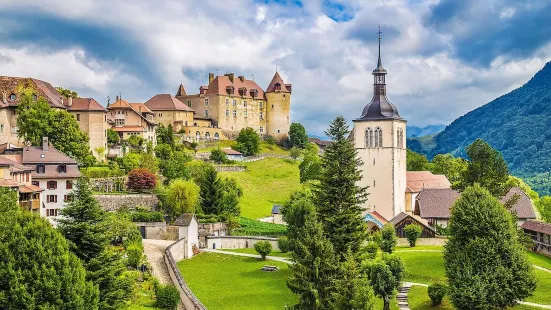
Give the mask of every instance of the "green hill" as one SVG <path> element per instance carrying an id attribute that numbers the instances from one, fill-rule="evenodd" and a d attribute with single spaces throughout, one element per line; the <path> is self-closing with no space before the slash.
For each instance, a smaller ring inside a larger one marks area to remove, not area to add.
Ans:
<path id="1" fill-rule="evenodd" d="M 431 157 L 440 153 L 451 153 L 457 156 L 465 156 L 465 147 L 480 137 L 502 153 L 512 173 L 523 178 L 537 191 L 541 194 L 549 195 L 551 191 L 551 183 L 549 179 L 551 167 L 551 63 L 550 61 L 531 80 L 521 87 L 486 104 L 458 118 L 435 137 L 435 147 L 427 154 Z"/>

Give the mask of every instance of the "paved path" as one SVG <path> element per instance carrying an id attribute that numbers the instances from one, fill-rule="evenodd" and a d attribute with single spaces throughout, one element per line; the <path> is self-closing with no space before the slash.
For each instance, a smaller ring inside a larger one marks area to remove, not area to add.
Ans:
<path id="1" fill-rule="evenodd" d="M 404 282 L 400 288 L 398 288 L 398 293 L 396 297 L 397 302 L 399 310 L 410 310 L 408 302 L 408 293 L 411 287 L 411 283 Z"/>
<path id="2" fill-rule="evenodd" d="M 551 273 L 551 270 L 548 269 L 537 265 L 533 265 L 534 267 L 535 268 L 546 272 Z"/>
<path id="3" fill-rule="evenodd" d="M 153 270 L 153 275 L 158 279 L 161 284 L 173 284 L 173 283 L 169 275 L 167 267 L 164 260 L 164 252 L 167 247 L 175 241 L 165 240 L 143 239 L 144 252 L 147 257 L 148 261 L 151 266 Z"/>
<path id="4" fill-rule="evenodd" d="M 224 251 L 212 249 L 202 249 L 202 251 L 207 252 L 222 254 L 240 256 L 257 258 L 261 258 L 261 256 L 259 255 L 254 254 L 242 253 L 228 251 Z M 292 264 L 292 261 L 289 260 L 285 258 L 272 256 L 266 256 L 266 259 L 271 260 Z"/>

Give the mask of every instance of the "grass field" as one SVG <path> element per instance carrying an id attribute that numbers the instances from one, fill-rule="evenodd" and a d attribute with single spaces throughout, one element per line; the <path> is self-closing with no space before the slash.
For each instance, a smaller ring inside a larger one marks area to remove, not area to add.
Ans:
<path id="1" fill-rule="evenodd" d="M 277 145 L 270 145 L 261 141 L 259 154 L 274 154 L 289 155 L 289 151 L 286 149 Z M 210 152 L 218 148 L 230 148 L 236 145 L 236 142 L 231 140 L 222 140 L 213 145 L 198 150 L 197 153 Z"/>
<path id="2" fill-rule="evenodd" d="M 264 261 L 260 259 L 212 253 L 203 253 L 190 259 L 179 262 L 178 266 L 185 280 L 199 300 L 210 310 L 223 309 L 284 309 L 285 305 L 294 305 L 297 301 L 297 297 L 286 287 L 286 279 L 291 275 L 287 264 L 270 260 Z M 265 265 L 275 265 L 281 269 L 276 272 L 263 272 L 259 269 Z"/>
<path id="3" fill-rule="evenodd" d="M 267 158 L 254 162 L 246 163 L 247 171 L 243 172 L 219 172 L 221 176 L 234 178 L 243 189 L 244 193 L 240 200 L 239 204 L 241 208 L 241 215 L 247 217 L 255 219 L 270 216 L 273 204 L 283 204 L 288 198 L 292 191 L 300 188 L 298 162 L 277 158 Z"/>
<path id="4" fill-rule="evenodd" d="M 254 248 L 244 248 L 240 249 L 223 249 L 223 251 L 226 251 L 240 253 L 253 254 L 258 255 Z M 268 255 L 271 256 L 280 257 L 289 258 L 291 257 L 291 253 L 287 252 L 288 253 L 284 253 L 280 251 L 273 251 Z"/>
<path id="5" fill-rule="evenodd" d="M 532 263 L 538 266 L 551 270 L 551 258 L 546 256 L 531 252 L 527 252 L 528 258 Z"/>

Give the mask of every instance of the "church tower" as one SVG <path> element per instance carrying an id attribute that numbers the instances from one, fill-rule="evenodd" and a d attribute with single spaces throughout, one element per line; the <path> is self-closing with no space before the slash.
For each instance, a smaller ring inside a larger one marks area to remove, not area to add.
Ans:
<path id="1" fill-rule="evenodd" d="M 400 116 L 396 107 L 388 100 L 385 80 L 387 72 L 382 66 L 380 42 L 381 38 L 379 29 L 379 54 L 377 66 L 373 71 L 374 81 L 373 99 L 364 108 L 360 117 L 354 120 L 354 144 L 360 158 L 364 162 L 361 167 L 363 179 L 359 182 L 361 186 L 368 186 L 368 198 L 363 207 L 369 211 L 376 211 L 388 220 L 405 210 L 406 172 L 406 121 Z"/>

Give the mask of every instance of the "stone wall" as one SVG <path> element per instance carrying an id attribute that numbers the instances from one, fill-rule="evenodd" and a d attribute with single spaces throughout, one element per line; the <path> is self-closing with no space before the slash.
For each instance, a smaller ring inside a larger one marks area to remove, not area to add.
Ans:
<path id="1" fill-rule="evenodd" d="M 242 166 L 226 166 L 217 165 L 216 164 L 215 169 L 217 172 L 241 172 L 246 171 L 246 167 Z"/>
<path id="2" fill-rule="evenodd" d="M 115 211 L 122 208 L 128 208 L 132 209 L 138 207 L 144 207 L 151 210 L 156 210 L 158 206 L 159 201 L 156 195 L 150 194 L 138 194 L 116 195 L 103 195 L 99 194 L 97 195 L 93 195 L 94 197 L 106 211 Z"/>
<path id="3" fill-rule="evenodd" d="M 272 245 L 273 250 L 279 250 L 277 242 L 277 238 L 262 237 L 244 236 L 206 236 L 208 249 L 232 249 L 249 248 L 253 248 L 255 243 L 262 241 L 269 241 Z"/>
<path id="4" fill-rule="evenodd" d="M 140 227 L 145 227 L 145 234 L 147 239 L 167 240 L 171 240 L 168 238 L 167 227 L 166 222 L 135 222 L 136 226 Z"/>
<path id="5" fill-rule="evenodd" d="M 198 299 L 193 293 L 186 283 L 180 271 L 176 266 L 177 261 L 181 260 L 182 254 L 183 249 L 185 244 L 185 239 L 181 239 L 168 247 L 165 251 L 165 262 L 171 278 L 173 282 L 176 286 L 180 292 L 180 296 L 181 300 L 184 305 L 186 310 L 205 310 L 207 309 Z"/>

